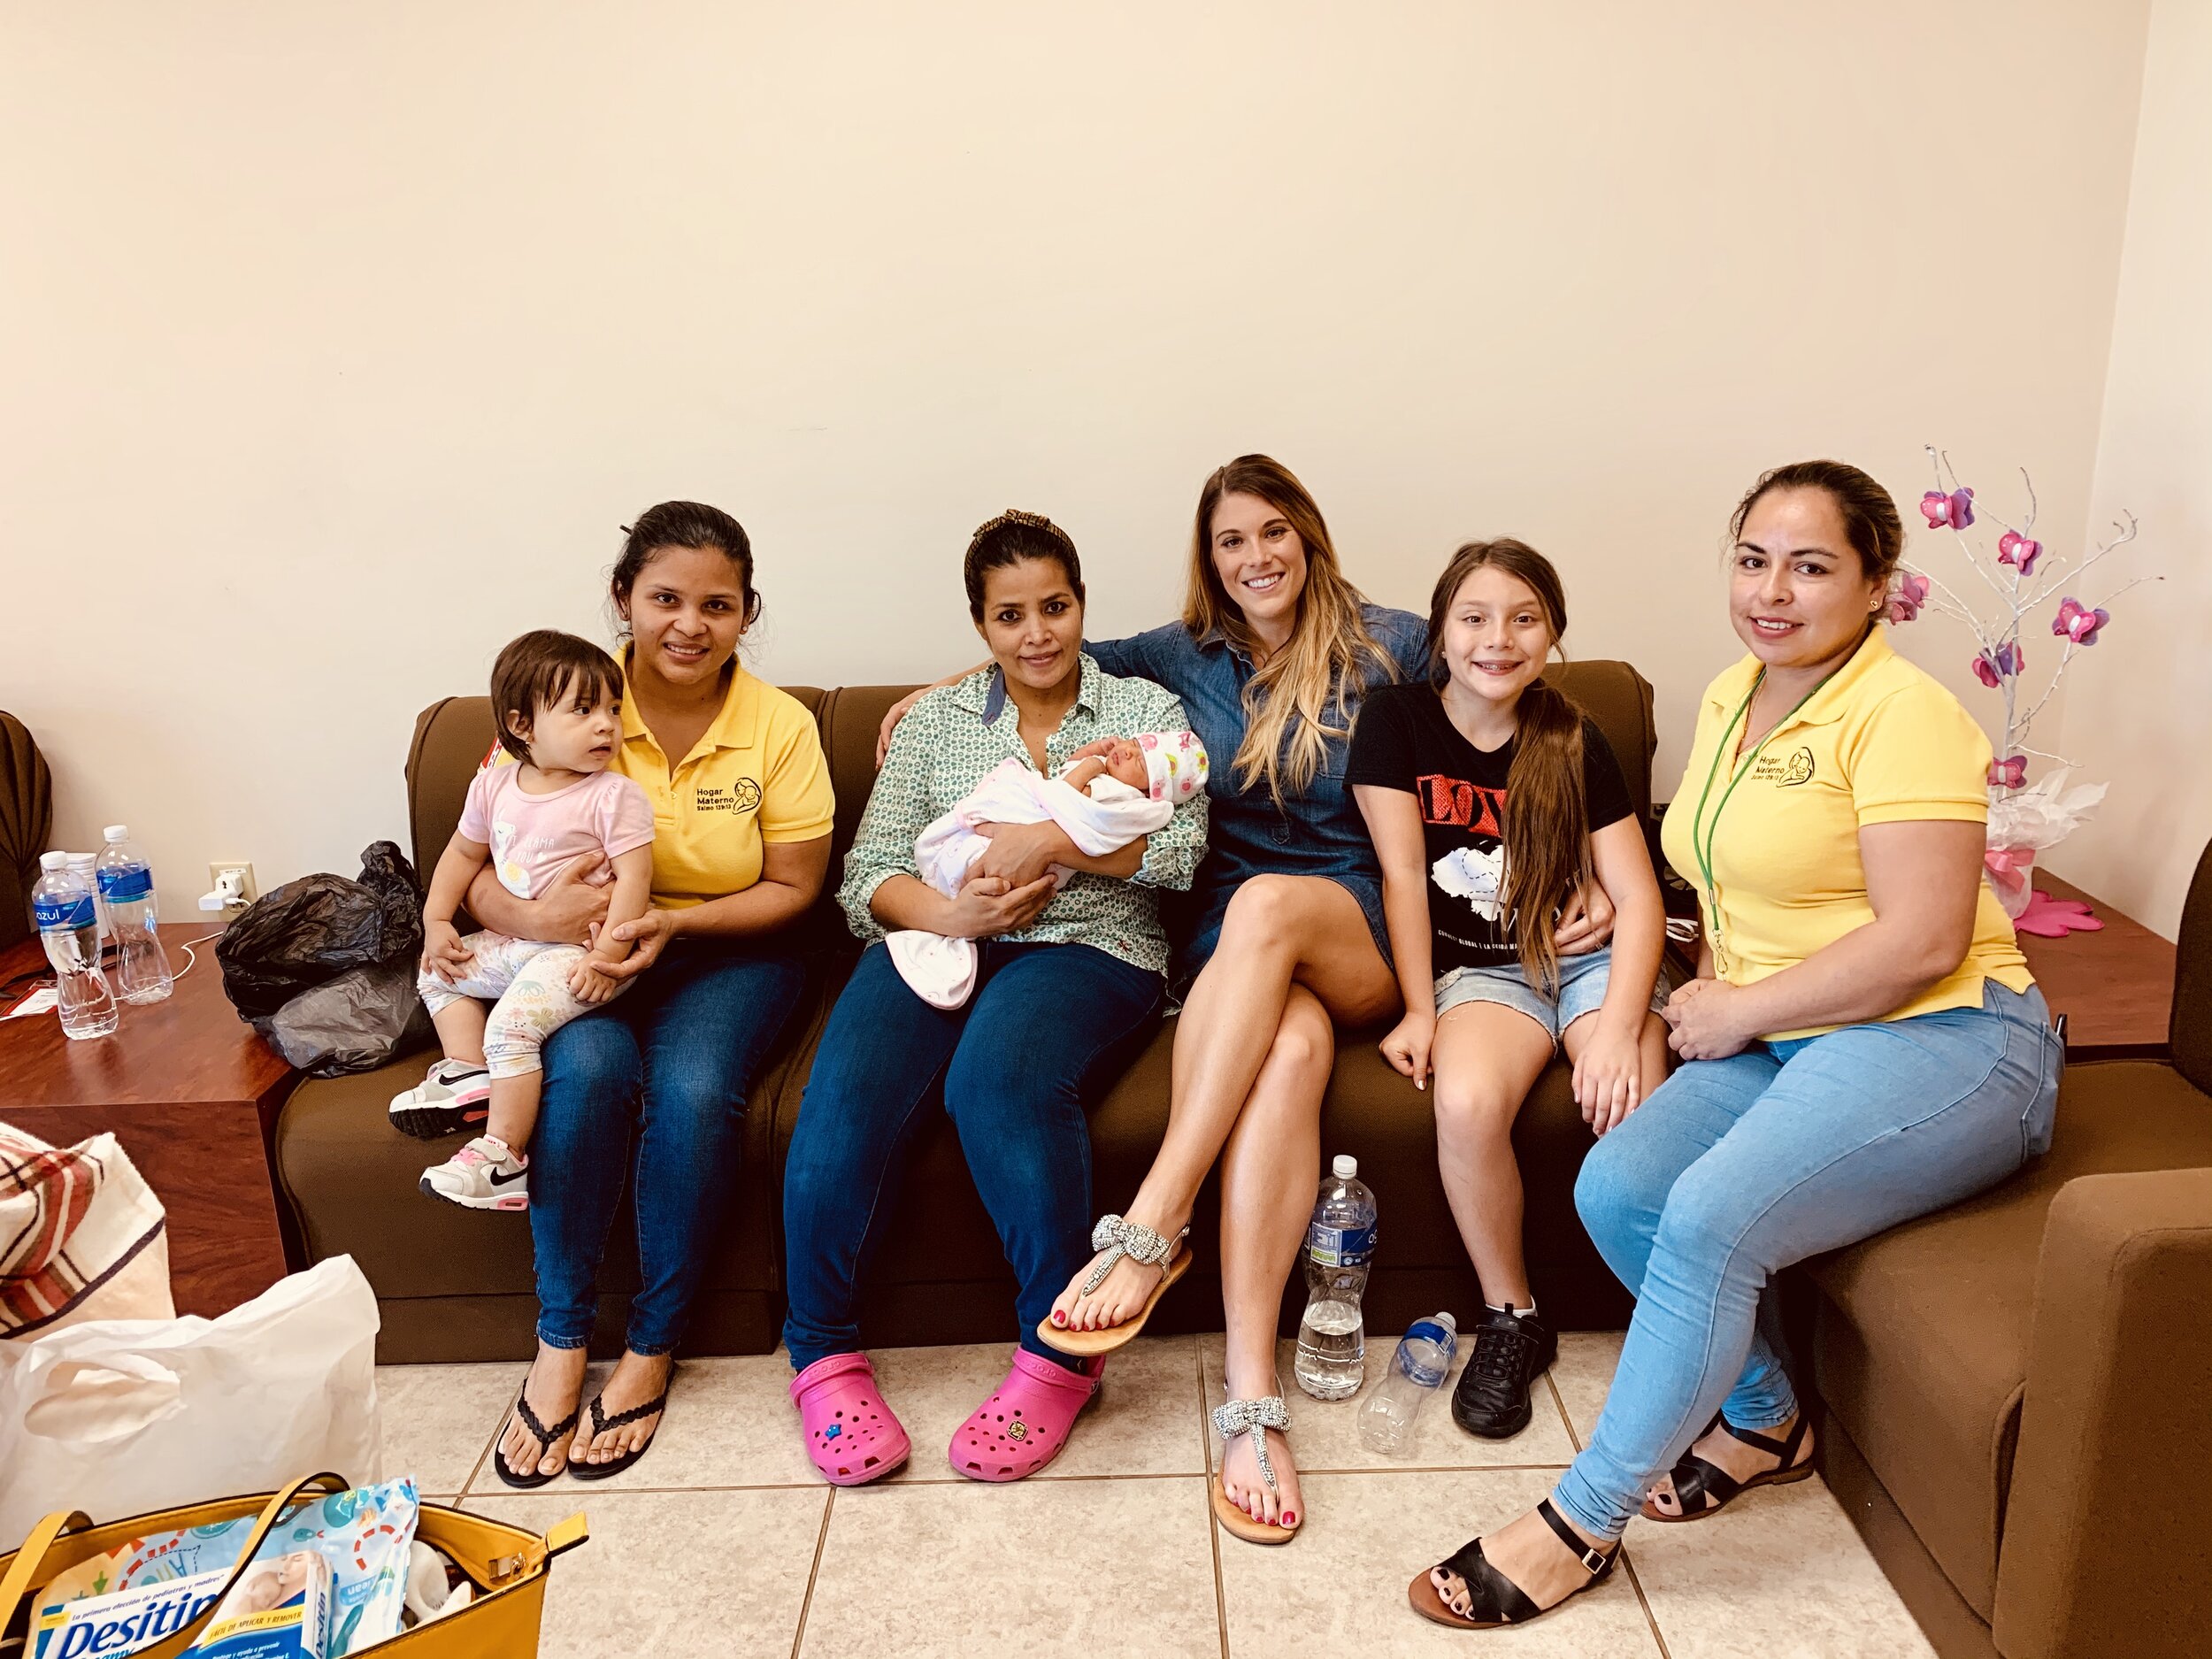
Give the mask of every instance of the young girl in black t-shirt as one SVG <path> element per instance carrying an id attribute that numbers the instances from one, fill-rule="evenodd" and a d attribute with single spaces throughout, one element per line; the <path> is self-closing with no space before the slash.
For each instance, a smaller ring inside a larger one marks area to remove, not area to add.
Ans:
<path id="1" fill-rule="evenodd" d="M 1572 1064 L 1574 1098 L 1598 1136 L 1632 1112 L 1664 1077 L 1667 1048 L 1656 981 L 1665 933 L 1659 887 L 1618 764 L 1600 731 L 1540 674 L 1565 627 L 1563 589 L 1549 561 L 1517 540 L 1463 546 L 1436 585 L 1429 619 L 1430 684 L 1386 687 L 1368 695 L 1351 744 L 1347 776 L 1383 864 L 1385 914 L 1407 1012 L 1379 1046 L 1394 1068 L 1424 1087 L 1432 1070 L 1442 1183 L 1482 1285 L 1486 1309 L 1452 1405 L 1455 1418 L 1474 1433 L 1503 1439 L 1530 1421 L 1529 1386 L 1555 1356 L 1555 1335 L 1537 1317 L 1521 1244 L 1523 1195 L 1509 1131 L 1528 1092 L 1560 1046 Z M 1594 879 L 1604 886 L 1617 917 L 1610 949 L 1563 958 L 1552 944 L 1558 913 L 1578 887 Z"/>

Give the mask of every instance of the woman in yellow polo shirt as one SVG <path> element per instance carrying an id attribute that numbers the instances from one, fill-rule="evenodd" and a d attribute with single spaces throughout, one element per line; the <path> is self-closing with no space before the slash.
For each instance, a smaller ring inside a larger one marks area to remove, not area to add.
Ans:
<path id="1" fill-rule="evenodd" d="M 530 1207 L 539 1302 L 538 1354 L 497 1448 L 497 1471 L 511 1486 L 540 1486 L 567 1466 L 580 1479 L 603 1479 L 640 1457 L 657 1428 L 672 1361 L 734 1172 L 740 1118 L 751 1079 L 800 997 L 803 976 L 795 948 L 780 936 L 820 894 L 828 867 L 834 801 L 814 718 L 795 699 L 748 673 L 734 652 L 760 611 L 748 536 L 734 518 L 711 507 L 680 501 L 654 506 L 632 527 L 611 578 L 612 602 L 626 629 L 621 743 L 611 766 L 642 787 L 654 807 L 652 908 L 618 930 L 635 948 L 611 973 L 638 981 L 627 995 L 571 1023 L 547 1043 Z M 635 1194 L 641 1286 L 631 1303 L 625 1355 L 587 1411 L 580 1409 L 588 1343 L 598 1313 L 596 1276 L 626 1179 Z M 605 891 L 583 883 L 580 860 L 536 899 L 517 900 L 494 879 L 472 886 L 468 909 L 482 924 L 529 939 L 581 942 L 605 910 Z"/>
<path id="2" fill-rule="evenodd" d="M 2062 1056 L 2045 1004 L 1982 871 L 1991 745 L 1951 693 L 1891 650 L 1879 626 L 1903 545 L 1899 513 L 1886 491 L 1859 469 L 1823 460 L 1779 468 L 1758 480 L 1732 519 L 1731 622 L 1751 654 L 1708 687 L 1686 771 L 1663 824 L 1669 861 L 1699 888 L 1705 929 L 1699 977 L 1671 998 L 1670 1044 L 1686 1064 L 1587 1155 L 1577 1187 L 1578 1209 L 1610 1266 L 1639 1299 L 1611 1391 L 1591 1440 L 1544 1504 L 1413 1581 L 1414 1605 L 1433 1619 L 1462 1625 L 1525 1622 L 1604 1576 L 1631 1516 L 1674 1524 L 1712 1516 L 1741 1489 L 1809 1474 L 1812 1444 L 1779 1357 L 1756 1326 L 1762 1292 L 1779 1269 L 1962 1200 L 2006 1177 L 2048 1145 Z"/>

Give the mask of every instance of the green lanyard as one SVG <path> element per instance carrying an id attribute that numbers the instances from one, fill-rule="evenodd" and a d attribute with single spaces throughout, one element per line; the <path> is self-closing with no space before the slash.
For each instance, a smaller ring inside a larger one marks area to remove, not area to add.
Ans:
<path id="1" fill-rule="evenodd" d="M 1717 775 L 1720 757 L 1728 748 L 1728 738 L 1740 721 L 1747 726 L 1748 708 L 1763 683 L 1764 669 L 1762 665 L 1749 693 L 1721 733 L 1691 826 L 1693 850 L 1702 879 L 1717 970 L 1725 971 L 1725 950 L 1721 941 L 1720 916 L 1712 859 L 1719 820 L 1736 787 L 1751 769 L 1767 743 L 1788 724 L 1845 664 L 1839 664 L 1767 732 L 1735 769 L 1708 823 L 1704 812 Z"/>

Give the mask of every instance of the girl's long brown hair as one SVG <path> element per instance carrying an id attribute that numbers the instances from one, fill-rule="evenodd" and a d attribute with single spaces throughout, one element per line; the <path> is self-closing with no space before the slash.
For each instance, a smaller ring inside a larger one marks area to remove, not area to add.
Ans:
<path id="1" fill-rule="evenodd" d="M 1524 973 L 1549 995 L 1557 995 L 1560 963 L 1553 938 L 1557 917 L 1578 888 L 1592 879 L 1588 812 L 1585 789 L 1583 713 L 1565 695 L 1540 677 L 1524 690 L 1516 707 L 1517 744 L 1509 772 L 1502 833 L 1507 850 L 1503 902 Z M 1462 585 L 1477 571 L 1491 567 L 1523 583 L 1535 595 L 1554 649 L 1558 649 L 1567 621 L 1563 583 L 1550 561 L 1522 541 L 1503 538 L 1459 547 L 1434 588 L 1429 619 L 1430 683 L 1440 693 L 1451 677 L 1444 655 L 1445 624 Z"/>
<path id="2" fill-rule="evenodd" d="M 1397 680 L 1395 663 L 1368 630 L 1360 614 L 1364 597 L 1343 577 L 1325 523 L 1314 499 L 1289 470 L 1267 456 L 1242 455 L 1208 477 L 1197 505 L 1184 623 L 1195 638 L 1214 630 L 1248 652 L 1256 644 L 1215 568 L 1211 549 L 1213 514 L 1225 495 L 1241 492 L 1263 499 L 1294 527 L 1302 541 L 1307 572 L 1290 640 L 1256 671 L 1242 690 L 1247 732 L 1233 760 L 1239 787 L 1248 788 L 1263 777 L 1279 808 L 1286 790 L 1302 794 L 1319 772 L 1330 739 L 1348 739 L 1368 667 L 1383 680 Z M 1343 725 L 1330 723 L 1332 704 Z"/>

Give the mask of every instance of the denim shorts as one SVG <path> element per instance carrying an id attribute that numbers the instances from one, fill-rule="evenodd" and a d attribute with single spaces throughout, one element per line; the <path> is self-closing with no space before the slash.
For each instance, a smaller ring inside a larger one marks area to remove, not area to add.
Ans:
<path id="1" fill-rule="evenodd" d="M 1584 955 L 1560 957 L 1558 996 L 1551 999 L 1530 981 L 1518 964 L 1455 968 L 1435 980 L 1436 1012 L 1440 1018 L 1451 1009 L 1476 1002 L 1501 1004 L 1522 1012 L 1545 1027 L 1556 1046 L 1564 1030 L 1580 1017 L 1598 1011 L 1603 1002 L 1609 980 L 1610 947 Z M 1665 1008 L 1667 991 L 1663 974 L 1649 1003 L 1655 1013 Z"/>

